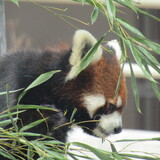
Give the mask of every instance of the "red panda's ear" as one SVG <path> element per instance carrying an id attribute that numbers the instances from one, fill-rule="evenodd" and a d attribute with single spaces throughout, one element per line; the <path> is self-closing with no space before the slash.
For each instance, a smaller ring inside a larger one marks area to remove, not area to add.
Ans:
<path id="1" fill-rule="evenodd" d="M 122 51 L 119 43 L 116 39 L 114 40 L 112 40 L 107 43 L 106 46 L 107 47 L 111 49 L 115 52 L 116 55 L 118 60 L 120 61 L 122 55 Z"/>
<path id="2" fill-rule="evenodd" d="M 66 81 L 71 80 L 77 77 L 78 74 L 77 71 L 79 67 L 81 60 L 86 54 L 95 44 L 98 41 L 92 35 L 92 34 L 85 30 L 77 30 L 74 35 L 73 40 L 72 50 L 71 54 L 69 58 L 69 62 L 71 66 L 71 68 L 65 79 Z M 99 46 L 96 53 L 95 54 L 91 62 L 92 63 L 96 63 L 102 56 L 102 48 Z"/>

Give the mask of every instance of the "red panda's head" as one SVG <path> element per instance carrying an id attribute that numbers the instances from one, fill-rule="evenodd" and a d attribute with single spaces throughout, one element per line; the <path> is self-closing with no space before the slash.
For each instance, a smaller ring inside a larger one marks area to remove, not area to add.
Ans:
<path id="1" fill-rule="evenodd" d="M 96 120 L 98 122 L 90 123 L 91 127 L 88 125 L 84 126 L 89 128 L 93 134 L 99 137 L 104 138 L 108 135 L 114 133 L 119 133 L 122 129 L 122 119 L 121 117 L 123 109 L 126 104 L 126 88 L 125 79 L 123 75 L 120 82 L 118 94 L 116 98 L 114 98 L 116 88 L 121 68 L 119 62 L 120 55 L 121 51 L 119 44 L 116 40 L 111 41 L 105 45 L 109 47 L 114 50 L 115 53 L 110 53 L 102 50 L 101 45 L 97 50 L 91 62 L 87 68 L 83 70 L 80 74 L 77 75 L 77 71 L 79 67 L 81 59 L 83 58 L 89 49 L 94 46 L 97 41 L 90 33 L 84 30 L 78 30 L 75 34 L 73 40 L 73 44 L 71 54 L 69 60 L 70 69 L 65 78 L 64 94 L 66 99 L 71 100 L 75 106 L 73 106 L 78 108 L 78 112 L 82 112 L 84 114 L 77 114 L 75 118 L 82 120 Z M 86 119 L 86 112 L 90 118 Z"/>

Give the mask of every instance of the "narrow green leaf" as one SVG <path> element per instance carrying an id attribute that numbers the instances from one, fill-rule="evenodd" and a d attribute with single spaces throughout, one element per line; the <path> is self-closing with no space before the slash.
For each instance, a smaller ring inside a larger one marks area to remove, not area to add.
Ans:
<path id="1" fill-rule="evenodd" d="M 131 74 L 131 84 L 134 97 L 137 109 L 139 113 L 142 113 L 140 107 L 140 98 L 139 97 L 137 84 L 135 76 L 133 70 L 130 60 L 129 62 Z"/>
<path id="2" fill-rule="evenodd" d="M 18 127 L 16 123 L 14 123 L 14 118 L 13 118 L 11 113 L 10 110 L 10 106 L 9 102 L 10 104 L 9 97 L 9 91 L 10 87 L 7 83 L 6 88 L 6 92 L 7 92 L 6 96 L 6 100 L 7 104 L 6 103 L 7 108 L 8 116 L 9 117 L 11 121 L 15 131 L 18 132 Z"/>
<path id="3" fill-rule="evenodd" d="M 143 53 L 146 57 L 147 58 L 152 62 L 157 65 L 160 65 L 160 64 L 154 56 L 150 53 L 143 47 L 141 46 L 137 46 L 137 47 L 141 53 Z"/>
<path id="4" fill-rule="evenodd" d="M 114 153 L 113 154 L 114 160 L 125 160 L 121 158 L 122 157 L 118 155 L 120 154 Z"/>
<path id="5" fill-rule="evenodd" d="M 96 21 L 98 17 L 99 9 L 96 7 L 94 7 L 94 8 L 91 15 L 91 22 L 93 25 Z"/>
<path id="6" fill-rule="evenodd" d="M 19 96 L 18 99 L 18 105 L 20 101 L 27 92 L 29 90 L 33 88 L 38 86 L 38 85 L 42 84 L 48 80 L 56 73 L 60 72 L 60 70 L 57 70 L 48 72 L 42 74 L 29 85 Z"/>
<path id="7" fill-rule="evenodd" d="M 120 154 L 119 155 L 127 157 L 137 158 L 145 160 L 160 160 L 160 158 L 156 157 L 156 158 L 150 156 L 146 156 L 134 154 L 124 153 Z"/>
<path id="8" fill-rule="evenodd" d="M 8 159 L 13 160 L 17 160 L 17 158 L 16 158 L 7 152 L 1 149 L 0 150 L 0 155 L 1 155 Z"/>
<path id="9" fill-rule="evenodd" d="M 160 92 L 159 88 L 157 84 L 153 82 L 151 82 L 152 86 L 153 89 L 159 101 L 160 101 Z"/>
<path id="10" fill-rule="evenodd" d="M 132 43 L 128 41 L 127 45 L 129 45 L 129 47 L 131 50 L 133 56 L 136 62 L 139 66 L 144 74 L 146 78 L 153 82 L 156 82 L 152 76 L 145 68 L 143 65 L 143 59 L 141 58 L 141 54 L 138 49 L 134 47 Z"/>
<path id="11" fill-rule="evenodd" d="M 60 70 L 55 70 L 57 71 L 52 71 L 41 74 L 38 78 L 31 83 L 25 90 L 26 91 L 27 91 L 45 82 L 51 78 L 55 73 L 60 72 Z"/>
<path id="12" fill-rule="evenodd" d="M 114 143 L 110 143 L 110 144 L 112 151 L 113 152 L 117 153 L 117 151 L 114 145 L 112 144 Z"/>
<path id="13" fill-rule="evenodd" d="M 58 111 L 58 110 L 48 107 L 47 107 L 36 105 L 17 105 L 13 107 L 12 106 L 11 110 L 20 109 L 36 109 L 49 110 L 56 111 L 54 112 Z"/>
<path id="14" fill-rule="evenodd" d="M 13 118 L 13 121 L 10 120 L 12 119 L 8 119 L 6 120 L 0 121 L 0 127 L 3 127 L 8 125 L 12 123 L 13 122 L 14 122 L 19 118 Z"/>
<path id="15" fill-rule="evenodd" d="M 143 9 L 137 8 L 137 11 L 142 14 L 155 20 L 159 22 L 160 22 L 160 18 L 153 15 L 152 14 L 145 11 Z"/>
<path id="16" fill-rule="evenodd" d="M 112 0 L 107 0 L 106 3 L 107 10 L 108 12 L 108 16 L 112 25 L 113 25 L 113 23 L 115 19 L 116 13 L 116 9 L 114 4 Z"/>
<path id="17" fill-rule="evenodd" d="M 140 37 L 132 37 L 132 40 L 136 43 L 143 45 L 141 46 L 146 46 L 146 48 L 147 48 L 151 51 L 156 52 L 154 53 L 160 54 L 160 45 L 144 37 L 138 36 Z"/>
<path id="18" fill-rule="evenodd" d="M 118 140 L 115 142 L 130 142 L 135 141 L 133 142 L 138 141 L 160 141 L 160 137 L 155 137 L 153 138 L 138 139 L 124 139 Z"/>
<path id="19" fill-rule="evenodd" d="M 11 0 L 11 2 L 15 3 L 19 8 L 19 0 Z"/>
<path id="20" fill-rule="evenodd" d="M 121 18 L 119 18 L 117 17 L 116 19 L 120 24 L 131 32 L 135 34 L 136 35 L 143 37 L 145 36 L 136 28 L 130 24 L 125 20 Z"/>
<path id="21" fill-rule="evenodd" d="M 72 142 L 72 144 L 78 146 L 89 150 L 97 156 L 98 158 L 104 160 L 102 159 L 106 160 L 104 159 L 110 160 L 114 160 L 113 157 L 112 159 L 110 154 L 112 154 L 108 152 L 100 149 L 95 148 L 86 144 L 78 142 Z"/>
<path id="22" fill-rule="evenodd" d="M 151 82 L 152 87 L 159 101 L 160 101 L 160 92 L 158 86 L 155 82 Z M 145 62 L 145 67 L 147 71 L 151 74 L 151 73 L 147 64 Z"/>
<path id="23" fill-rule="evenodd" d="M 121 5 L 130 9 L 136 13 L 137 13 L 137 7 L 131 3 L 133 2 L 129 0 L 120 1 L 122 0 L 114 0 L 115 2 Z"/>
<path id="24" fill-rule="evenodd" d="M 11 113 L 12 117 L 14 115 L 17 115 L 25 111 L 26 110 L 21 110 L 23 111 L 19 111 Z M 0 118 L 0 119 L 8 117 L 8 114 L 3 114 L 5 115 L 1 115 Z"/>
<path id="25" fill-rule="evenodd" d="M 101 39 L 100 37 L 100 41 L 99 39 L 96 43 L 87 53 L 82 59 L 80 63 L 79 67 L 77 71 L 77 75 L 88 66 L 91 62 L 99 46 L 106 35 L 106 33 Z"/>
<path id="26" fill-rule="evenodd" d="M 74 117 L 77 111 L 77 107 L 76 109 L 75 107 L 70 118 L 70 122 L 74 121 L 73 117 Z"/>
<path id="27" fill-rule="evenodd" d="M 20 129 L 20 132 L 23 132 L 27 130 L 36 126 L 45 121 L 47 120 L 45 119 L 41 119 L 36 121 L 35 121 L 25 126 Z"/>
<path id="28" fill-rule="evenodd" d="M 10 95 L 10 93 L 15 93 L 23 90 L 25 88 L 23 88 L 19 89 L 10 91 L 8 91 Z M 6 92 L 0 92 L 0 95 L 6 95 L 8 93 Z"/>
<path id="29" fill-rule="evenodd" d="M 124 65 L 126 63 L 123 63 L 121 70 L 119 74 L 118 80 L 115 92 L 114 97 L 115 99 L 118 95 L 119 89 L 122 77 L 123 73 Z"/>

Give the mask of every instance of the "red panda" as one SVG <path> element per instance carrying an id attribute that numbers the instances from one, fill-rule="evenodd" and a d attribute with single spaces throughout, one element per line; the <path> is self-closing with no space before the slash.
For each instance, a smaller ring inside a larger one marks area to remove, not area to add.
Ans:
<path id="1" fill-rule="evenodd" d="M 74 123 L 82 127 L 87 133 L 103 138 L 111 134 L 118 133 L 122 131 L 122 121 L 121 117 L 123 109 L 126 104 L 126 97 L 127 95 L 124 75 L 121 79 L 117 98 L 114 98 L 116 88 L 121 68 L 119 62 L 119 55 L 121 52 L 120 47 L 117 41 L 110 41 L 106 46 L 114 50 L 115 53 L 112 54 L 103 50 L 101 46 L 99 46 L 90 64 L 81 73 L 77 74 L 77 70 L 79 67 L 81 59 L 85 56 L 88 51 L 94 46 L 97 41 L 88 31 L 82 30 L 77 30 L 74 35 L 71 48 L 65 47 L 67 48 L 53 50 L 49 49 L 39 51 L 33 50 L 20 51 L 0 58 L 0 92 L 5 90 L 5 85 L 9 83 L 11 91 L 16 89 L 25 88 L 39 76 L 43 73 L 54 70 L 61 70 L 61 72 L 56 73 L 53 77 L 46 82 L 32 89 L 21 99 L 20 104 L 31 105 L 40 105 L 58 109 L 58 111 L 50 111 L 43 110 L 41 114 L 35 110 L 28 110 L 19 116 L 21 122 L 18 123 L 20 127 L 23 121 L 24 125 L 45 117 L 47 117 L 48 127 L 45 122 L 28 131 L 30 131 L 45 134 L 53 137 L 61 141 L 65 141 L 66 132 L 69 130 L 69 126 L 64 125 L 64 126 L 62 124 L 69 122 L 75 107 L 77 110 L 74 115 Z M 10 95 L 9 99 L 11 107 L 17 104 L 17 100 L 20 92 L 17 92 Z M 0 109 L 3 110 L 6 105 L 6 101 L 4 96 L 0 96 Z M 62 125 L 58 130 L 55 129 L 58 125 Z"/>

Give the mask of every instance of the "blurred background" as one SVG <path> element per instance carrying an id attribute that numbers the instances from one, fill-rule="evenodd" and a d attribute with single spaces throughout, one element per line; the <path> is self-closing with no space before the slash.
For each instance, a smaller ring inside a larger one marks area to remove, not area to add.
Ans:
<path id="1" fill-rule="evenodd" d="M 107 22 L 105 18 L 99 14 L 98 20 L 92 25 L 90 18 L 93 8 L 90 6 L 84 5 L 79 5 L 75 3 L 71 3 L 67 2 L 59 3 L 62 1 L 52 1 L 52 3 L 45 1 L 47 3 L 41 3 L 37 0 L 38 4 L 58 8 L 64 10 L 62 11 L 53 9 L 51 12 L 39 6 L 32 3 L 26 2 L 20 2 L 20 7 L 18 7 L 14 4 L 9 1 L 5 1 L 5 11 L 6 27 L 7 49 L 9 52 L 14 50 L 28 48 L 41 48 L 51 46 L 60 42 L 72 43 L 72 37 L 76 29 L 85 29 L 91 32 L 98 40 L 109 28 Z M 137 80 L 141 104 L 142 114 L 138 113 L 135 105 L 134 98 L 131 87 L 130 77 L 127 74 L 128 97 L 128 101 L 123 117 L 123 122 L 124 128 L 160 131 L 160 103 L 156 97 L 152 89 L 150 82 L 142 76 L 137 78 Z M 137 15 L 129 10 L 123 8 L 119 8 L 124 10 L 125 13 L 119 13 L 119 15 L 131 23 L 135 26 L 150 39 L 160 44 L 160 23 L 157 22 L 142 15 Z M 160 12 L 156 9 L 145 9 L 148 11 L 158 17 L 160 17 Z M 88 24 L 86 25 L 69 18 L 61 16 L 61 14 L 73 17 Z M 109 34 L 105 40 L 109 40 L 117 38 L 114 34 Z M 160 55 L 155 57 L 160 61 Z M 131 58 L 134 64 L 134 61 L 130 53 Z M 67 21 L 67 22 L 63 19 L 64 17 Z M 57 12 L 60 15 L 56 15 Z M 157 77 L 157 81 L 160 81 Z"/>

